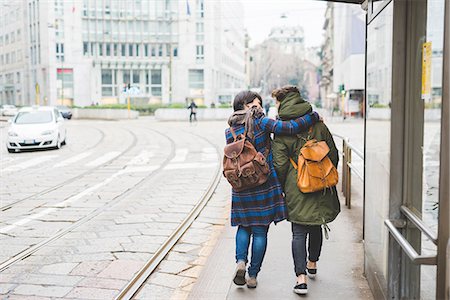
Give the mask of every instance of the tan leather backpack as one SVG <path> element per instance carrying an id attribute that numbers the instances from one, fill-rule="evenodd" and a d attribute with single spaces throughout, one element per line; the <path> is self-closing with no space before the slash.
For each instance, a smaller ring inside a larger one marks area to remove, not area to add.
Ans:
<path id="1" fill-rule="evenodd" d="M 297 171 L 297 185 L 301 192 L 306 193 L 312 193 L 336 186 L 338 182 L 338 174 L 337 170 L 328 156 L 330 149 L 325 141 L 318 141 L 313 139 L 307 141 L 301 149 L 298 157 L 298 161 L 297 165 L 291 157 L 290 160 L 293 166 Z"/>
<path id="2" fill-rule="evenodd" d="M 240 192 L 260 185 L 266 182 L 268 178 L 270 170 L 266 158 L 269 152 L 269 147 L 266 147 L 265 155 L 257 151 L 251 142 L 246 137 L 246 133 L 236 136 L 234 129 L 229 127 L 235 141 L 225 146 L 224 150 L 223 165 L 223 174 L 236 192 Z"/>

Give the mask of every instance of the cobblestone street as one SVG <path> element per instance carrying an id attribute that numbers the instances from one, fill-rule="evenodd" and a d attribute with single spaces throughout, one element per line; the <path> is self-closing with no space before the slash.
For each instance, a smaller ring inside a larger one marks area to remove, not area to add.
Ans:
<path id="1" fill-rule="evenodd" d="M 104 121 L 67 121 L 68 131 L 67 145 L 59 150 L 29 152 L 10 154 L 1 149 L 1 173 L 0 192 L 2 217 L 0 221 L 0 272 L 0 295 L 6 299 L 113 299 L 121 291 L 166 241 L 200 201 L 220 168 L 226 122 L 202 122 L 191 125 L 179 122 L 157 122 L 150 118 L 141 118 L 135 121 L 108 122 Z M 226 225 L 229 220 L 230 188 L 226 180 L 220 180 L 211 198 L 193 223 L 154 271 L 137 294 L 136 299 L 187 299 Z M 356 121 L 344 124 L 336 123 L 332 129 L 338 133 L 351 133 L 356 140 L 361 132 L 361 123 Z M 1 127 L 1 133 L 4 138 L 6 129 Z"/>

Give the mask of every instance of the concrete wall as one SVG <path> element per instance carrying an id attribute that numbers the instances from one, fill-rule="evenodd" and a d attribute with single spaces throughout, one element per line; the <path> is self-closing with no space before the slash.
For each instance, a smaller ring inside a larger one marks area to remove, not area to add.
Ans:
<path id="1" fill-rule="evenodd" d="M 82 109 L 76 108 L 72 111 L 74 119 L 96 119 L 109 120 L 132 119 L 137 119 L 139 116 L 139 112 L 132 110 L 128 113 L 128 110 L 124 109 Z"/>
<path id="2" fill-rule="evenodd" d="M 207 108 L 203 109 L 197 109 L 197 120 L 228 120 L 233 111 L 233 108 L 213 108 L 215 109 Z M 155 116 L 157 120 L 164 121 L 185 121 L 189 120 L 190 110 L 186 109 L 157 109 L 155 112 Z"/>

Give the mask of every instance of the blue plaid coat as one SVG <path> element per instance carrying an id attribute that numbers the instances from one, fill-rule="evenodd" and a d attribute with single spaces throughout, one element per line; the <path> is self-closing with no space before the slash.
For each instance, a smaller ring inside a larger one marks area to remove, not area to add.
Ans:
<path id="1" fill-rule="evenodd" d="M 282 189 L 276 174 L 273 164 L 272 150 L 270 150 L 267 160 L 270 168 L 270 172 L 268 180 L 263 184 L 254 188 L 239 192 L 232 190 L 231 225 L 236 226 L 240 225 L 245 226 L 255 226 L 262 225 L 266 226 L 274 222 L 276 223 L 287 218 L 287 208 L 282 193 Z M 252 141 L 257 151 L 264 153 L 268 142 L 271 142 L 270 134 L 274 133 L 278 135 L 293 135 L 305 131 L 317 122 L 318 118 L 318 114 L 314 113 L 311 115 L 306 115 L 297 119 L 283 122 L 264 117 L 255 119 L 254 124 L 254 141 Z M 232 126 L 236 134 L 243 134 L 245 129 L 244 125 Z M 229 128 L 225 130 L 227 144 L 233 142 L 233 137 Z"/>

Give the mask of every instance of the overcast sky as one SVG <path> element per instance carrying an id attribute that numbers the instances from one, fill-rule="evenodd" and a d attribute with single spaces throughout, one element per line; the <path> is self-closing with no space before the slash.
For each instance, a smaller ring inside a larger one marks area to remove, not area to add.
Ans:
<path id="1" fill-rule="evenodd" d="M 268 35 L 272 27 L 281 25 L 294 26 L 299 25 L 303 27 L 305 32 L 305 43 L 307 47 L 314 46 L 319 46 L 323 41 L 323 29 L 324 15 L 327 2 L 314 0 L 243 0 L 245 12 L 245 18 L 244 22 L 250 36 L 252 45 L 262 42 Z M 283 14 L 287 18 L 280 18 Z"/>

